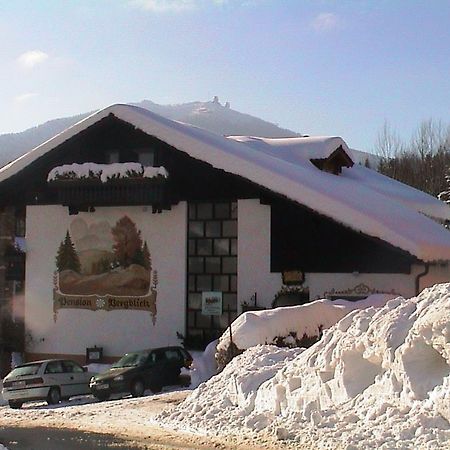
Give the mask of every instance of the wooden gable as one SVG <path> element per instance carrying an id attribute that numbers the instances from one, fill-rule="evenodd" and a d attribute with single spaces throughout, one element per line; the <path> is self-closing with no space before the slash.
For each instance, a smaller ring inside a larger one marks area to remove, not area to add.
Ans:
<path id="1" fill-rule="evenodd" d="M 334 174 L 334 175 L 338 175 L 342 172 L 342 168 L 345 167 L 349 168 L 354 165 L 353 161 L 345 151 L 342 146 L 339 146 L 333 153 L 326 158 L 316 159 L 311 159 L 311 162 L 318 168 L 323 171 Z"/>

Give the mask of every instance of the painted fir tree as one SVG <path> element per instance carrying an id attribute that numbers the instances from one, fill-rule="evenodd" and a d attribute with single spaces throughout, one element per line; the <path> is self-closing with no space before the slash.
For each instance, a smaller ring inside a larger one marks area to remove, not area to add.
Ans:
<path id="1" fill-rule="evenodd" d="M 82 272 L 81 271 L 81 265 L 79 257 L 74 245 L 72 241 L 68 230 L 67 230 L 65 238 L 61 243 L 58 250 L 56 258 L 56 263 L 57 271 L 61 272 L 65 270 L 72 270 L 78 273 Z"/>
<path id="2" fill-rule="evenodd" d="M 143 257 L 143 266 L 150 271 L 151 271 L 152 267 L 151 258 L 150 252 L 148 248 L 147 242 L 145 241 L 142 249 Z"/>

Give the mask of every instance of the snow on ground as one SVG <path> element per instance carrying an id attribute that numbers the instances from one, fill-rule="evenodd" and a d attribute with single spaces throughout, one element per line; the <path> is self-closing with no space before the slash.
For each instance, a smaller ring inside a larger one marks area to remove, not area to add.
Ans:
<path id="1" fill-rule="evenodd" d="M 294 448 L 304 445 L 319 449 L 344 448 L 349 450 L 366 448 L 389 449 L 449 449 L 450 436 L 450 284 L 442 284 L 425 290 L 417 297 L 409 299 L 397 298 L 389 301 L 384 307 L 353 311 L 324 333 L 322 340 L 307 350 L 278 348 L 264 345 L 253 347 L 231 361 L 222 372 L 201 385 L 174 410 L 163 412 L 153 420 L 163 425 L 207 434 L 260 436 L 268 433 Z"/>
<path id="2" fill-rule="evenodd" d="M 394 295 L 384 294 L 374 294 L 361 301 L 349 301 L 341 299 L 333 301 L 325 299 L 317 300 L 307 304 L 259 311 L 249 311 L 242 314 L 231 324 L 233 343 L 240 349 L 246 349 L 261 344 L 272 344 L 280 337 L 285 337 L 284 341 L 288 346 L 293 333 L 299 340 L 305 335 L 309 337 L 319 336 L 322 329 L 326 329 L 335 324 L 350 312 L 356 309 L 364 309 L 371 306 L 376 307 L 384 306 L 387 301 L 395 297 Z M 220 338 L 216 350 L 226 350 L 230 341 L 230 334 L 228 328 Z"/>

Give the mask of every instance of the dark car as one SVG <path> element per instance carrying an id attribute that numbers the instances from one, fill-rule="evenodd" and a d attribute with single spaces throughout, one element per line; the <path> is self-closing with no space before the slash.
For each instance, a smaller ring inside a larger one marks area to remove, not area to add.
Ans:
<path id="1" fill-rule="evenodd" d="M 163 386 L 180 384 L 186 386 L 190 384 L 190 380 L 180 376 L 182 366 L 188 368 L 192 363 L 192 357 L 184 348 L 175 346 L 152 349 L 129 353 L 125 354 L 121 359 L 112 365 L 110 369 L 106 372 L 98 374 L 92 377 L 90 381 L 90 388 L 93 395 L 100 400 L 106 400 L 114 393 L 130 393 L 134 397 L 138 397 L 143 395 L 145 390 L 149 389 L 154 393 L 160 392 Z"/>

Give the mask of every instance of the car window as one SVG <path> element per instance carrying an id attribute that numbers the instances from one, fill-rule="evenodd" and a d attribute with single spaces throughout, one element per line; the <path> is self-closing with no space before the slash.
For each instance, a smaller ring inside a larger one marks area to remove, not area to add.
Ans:
<path id="1" fill-rule="evenodd" d="M 156 351 L 155 353 L 154 351 L 155 357 L 155 362 L 161 362 L 165 360 L 165 355 L 163 351 Z"/>
<path id="2" fill-rule="evenodd" d="M 137 366 L 142 364 L 145 363 L 148 357 L 148 353 L 146 352 L 137 352 L 135 353 L 128 353 L 124 355 L 121 359 L 112 365 L 112 368 L 131 367 Z"/>
<path id="3" fill-rule="evenodd" d="M 157 353 L 153 352 L 151 353 L 150 353 L 147 359 L 147 363 L 148 363 L 152 364 L 156 362 L 156 354 Z"/>
<path id="4" fill-rule="evenodd" d="M 182 359 L 180 353 L 175 349 L 169 349 L 165 351 L 165 356 L 168 361 L 179 361 Z"/>
<path id="5" fill-rule="evenodd" d="M 17 367 L 14 369 L 12 371 L 9 375 L 10 376 L 17 377 L 37 374 L 38 371 L 41 366 L 41 363 L 37 364 L 29 364 L 22 366 Z"/>
<path id="6" fill-rule="evenodd" d="M 52 361 L 48 363 L 46 369 L 45 368 L 45 373 L 55 374 L 58 373 L 63 373 L 63 369 L 61 361 Z"/>
<path id="7" fill-rule="evenodd" d="M 63 361 L 64 372 L 69 373 L 79 373 L 84 372 L 83 368 L 73 361 Z"/>

